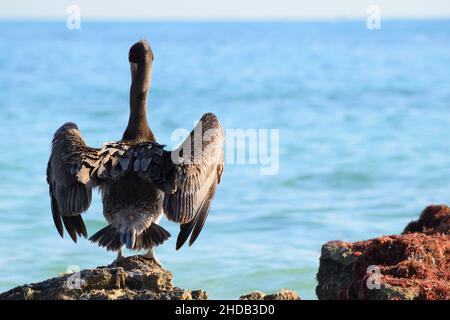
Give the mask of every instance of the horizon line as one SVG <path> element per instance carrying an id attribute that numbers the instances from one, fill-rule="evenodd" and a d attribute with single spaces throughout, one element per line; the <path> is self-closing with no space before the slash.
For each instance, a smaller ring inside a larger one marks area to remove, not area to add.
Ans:
<path id="1" fill-rule="evenodd" d="M 159 22 L 177 22 L 181 23 L 204 22 L 235 22 L 239 23 L 246 22 L 255 22 L 259 23 L 264 22 L 284 22 L 288 23 L 309 22 L 327 22 L 331 23 L 336 22 L 356 22 L 367 21 L 366 17 L 297 17 L 272 17 L 268 18 L 250 17 L 219 17 L 221 18 L 195 17 L 190 18 L 188 17 L 179 18 L 169 17 L 160 17 L 156 18 L 152 17 L 144 18 L 114 17 L 116 18 L 96 17 L 82 18 L 82 22 L 93 23 L 102 22 L 106 22 L 110 23 L 115 22 L 121 23 L 125 22 L 130 23 Z M 63 22 L 67 21 L 67 18 L 54 17 L 4 17 L 0 16 L 0 22 Z M 416 16 L 412 17 L 396 16 L 382 18 L 382 21 L 414 21 L 418 22 L 423 21 L 450 21 L 450 16 Z"/>

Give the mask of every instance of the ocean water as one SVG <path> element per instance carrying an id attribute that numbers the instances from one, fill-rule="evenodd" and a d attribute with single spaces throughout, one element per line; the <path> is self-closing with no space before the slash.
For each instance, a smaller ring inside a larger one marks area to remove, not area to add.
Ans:
<path id="1" fill-rule="evenodd" d="M 178 226 L 165 220 L 161 223 L 173 234 L 172 238 L 156 251 L 164 266 L 173 272 L 175 285 L 189 289 L 203 288 L 214 298 L 234 298 L 252 290 L 274 291 L 280 288 L 295 288 L 303 298 L 313 299 L 321 245 L 327 241 L 337 239 L 352 241 L 398 233 L 430 203 L 449 203 L 450 195 L 450 21 L 384 21 L 380 31 L 368 31 L 364 21 L 342 22 L 266 23 L 141 23 L 85 22 L 80 30 L 68 30 L 63 22 L 0 22 L 0 291 L 57 275 L 72 265 L 89 268 L 110 263 L 116 255 L 81 239 L 78 244 L 59 237 L 52 223 L 45 173 L 53 133 L 65 121 L 76 121 L 88 145 L 99 146 L 102 142 L 120 139 L 128 119 L 129 72 L 128 49 L 139 38 L 150 40 L 155 55 L 153 79 L 149 101 L 149 122 L 159 141 L 173 147 L 170 134 L 177 128 L 191 128 L 204 112 L 212 111 L 217 114 L 225 128 L 260 129 L 280 129 L 279 174 L 263 177 L 258 165 L 227 164 L 211 212 L 204 229 L 193 247 L 174 251 Z M 90 209 L 84 216 L 90 235 L 105 225 L 97 192 Z"/>

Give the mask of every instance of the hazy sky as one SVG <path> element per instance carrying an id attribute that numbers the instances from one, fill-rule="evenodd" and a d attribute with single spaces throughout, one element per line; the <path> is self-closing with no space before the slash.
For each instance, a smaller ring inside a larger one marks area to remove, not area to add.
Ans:
<path id="1" fill-rule="evenodd" d="M 382 17 L 415 18 L 450 17 L 450 0 L 310 0 L 156 0 L 126 0 L 122 1 L 102 0 L 0 0 L 0 18 L 64 19 L 67 17 L 66 8 L 72 4 L 80 6 L 82 18 L 89 19 L 208 19 L 324 19 L 351 18 L 362 18 L 367 17 L 366 10 L 369 5 L 378 5 L 382 11 Z"/>

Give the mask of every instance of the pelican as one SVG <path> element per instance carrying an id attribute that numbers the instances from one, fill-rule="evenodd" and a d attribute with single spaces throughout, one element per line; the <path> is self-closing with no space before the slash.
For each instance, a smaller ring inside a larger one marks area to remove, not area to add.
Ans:
<path id="1" fill-rule="evenodd" d="M 63 237 L 65 229 L 73 241 L 77 243 L 77 236 L 87 237 L 87 230 L 81 215 L 88 210 L 91 202 L 93 188 L 100 189 L 103 205 L 103 213 L 108 225 L 91 236 L 89 240 L 110 251 L 117 251 L 117 260 L 123 257 L 122 250 L 124 246 L 131 250 L 147 250 L 146 255 L 161 266 L 154 253 L 153 248 L 165 242 L 170 236 L 169 232 L 158 224 L 163 214 L 171 221 L 181 224 L 176 244 L 176 251 L 189 239 L 189 247 L 193 244 L 202 230 L 223 171 L 223 150 L 224 136 L 223 129 L 217 117 L 211 113 L 204 114 L 191 133 L 179 147 L 172 151 L 165 150 L 163 145 L 157 143 L 154 135 L 147 122 L 147 99 L 152 75 L 153 53 L 147 41 L 141 40 L 131 47 L 129 53 L 129 61 L 131 69 L 130 112 L 128 124 L 121 140 L 105 143 L 98 149 L 86 145 L 76 124 L 71 122 L 66 123 L 57 130 L 53 137 L 51 153 L 47 168 L 47 176 L 53 221 L 59 234 Z"/>

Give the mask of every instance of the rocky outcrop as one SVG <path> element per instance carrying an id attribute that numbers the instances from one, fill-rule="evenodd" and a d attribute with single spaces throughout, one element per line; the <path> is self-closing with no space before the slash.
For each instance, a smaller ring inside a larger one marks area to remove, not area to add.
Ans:
<path id="1" fill-rule="evenodd" d="M 208 299 L 204 290 L 189 290 L 181 289 L 172 285 L 172 273 L 161 268 L 150 259 L 144 256 L 130 256 L 108 266 L 94 269 L 83 270 L 79 273 L 66 274 L 41 282 L 17 287 L 1 294 L 0 299 L 31 300 L 57 300 L 61 299 L 68 300 L 78 299 L 82 300 L 99 299 L 103 300 L 142 299 L 185 300 L 189 299 L 200 300 Z"/>
<path id="2" fill-rule="evenodd" d="M 318 284 L 316 288 L 316 293 L 319 299 L 406 299 L 410 300 L 423 299 L 427 300 L 442 299 L 450 299 L 450 209 L 446 206 L 429 206 L 422 213 L 419 219 L 409 224 L 402 235 L 385 236 L 370 240 L 351 243 L 339 241 L 330 241 L 322 247 L 319 270 L 317 276 Z"/>
<path id="3" fill-rule="evenodd" d="M 426 208 L 421 214 L 418 220 L 410 222 L 404 230 L 403 234 L 414 233 L 423 233 L 428 235 L 437 234 L 443 234 L 450 235 L 450 207 L 443 205 L 433 205 Z"/>
<path id="4" fill-rule="evenodd" d="M 243 300 L 300 300 L 300 298 L 296 292 L 292 290 L 287 289 L 283 289 L 273 294 L 266 294 L 262 292 L 258 291 L 255 291 L 248 294 L 243 295 L 238 299 Z"/>
<path id="5" fill-rule="evenodd" d="M 130 256 L 107 266 L 84 270 L 78 273 L 69 273 L 41 282 L 20 286 L 0 294 L 0 300 L 123 300 L 204 300 L 208 298 L 204 290 L 185 290 L 172 285 L 172 273 L 163 269 L 152 260 L 144 256 Z M 241 297 L 240 299 L 251 300 L 299 300 L 298 294 L 291 290 L 284 289 L 276 293 L 267 295 L 258 291 Z"/>

